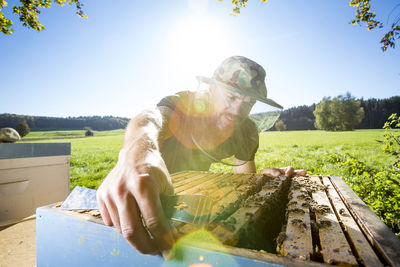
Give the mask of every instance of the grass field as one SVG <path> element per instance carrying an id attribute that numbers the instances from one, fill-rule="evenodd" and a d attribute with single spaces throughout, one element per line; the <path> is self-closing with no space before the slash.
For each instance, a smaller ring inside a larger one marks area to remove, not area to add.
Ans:
<path id="1" fill-rule="evenodd" d="M 395 160 L 394 156 L 386 153 L 381 149 L 382 144 L 377 141 L 383 139 L 384 130 L 358 130 L 349 132 L 301 131 L 265 132 L 260 135 L 260 146 L 255 159 L 258 172 L 262 171 L 265 167 L 277 167 L 292 166 L 297 169 L 306 169 L 309 174 L 330 175 L 342 176 L 351 187 L 395 232 L 399 233 L 400 209 L 400 173 L 393 173 L 391 166 Z M 50 142 L 71 142 L 72 149 L 71 156 L 71 189 L 77 185 L 93 188 L 97 188 L 108 173 L 116 163 L 119 151 L 123 143 L 123 130 L 95 132 L 95 137 L 75 138 L 84 135 L 84 131 L 32 132 L 24 138 L 46 138 L 71 137 L 71 139 L 54 139 Z M 219 172 L 232 172 L 234 168 L 220 164 L 212 164 L 211 171 Z M 31 142 L 49 142 L 49 139 L 33 141 Z"/>
<path id="2" fill-rule="evenodd" d="M 30 132 L 26 137 L 25 135 L 24 139 L 43 139 L 50 138 L 48 139 L 57 138 L 66 138 L 73 137 L 71 138 L 84 137 L 85 135 L 85 130 L 73 130 L 65 131 L 62 130 L 58 131 L 44 131 Z M 121 135 L 125 132 L 124 131 L 123 129 L 116 129 L 118 130 L 102 131 L 93 131 L 96 137 L 97 136 L 106 136 Z"/>

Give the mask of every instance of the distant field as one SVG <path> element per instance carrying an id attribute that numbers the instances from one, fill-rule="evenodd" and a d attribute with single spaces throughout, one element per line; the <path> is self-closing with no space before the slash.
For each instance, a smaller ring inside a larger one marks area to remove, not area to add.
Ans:
<path id="1" fill-rule="evenodd" d="M 384 153 L 381 148 L 382 144 L 377 141 L 383 139 L 384 130 L 358 130 L 349 132 L 301 131 L 267 132 L 260 134 L 260 146 L 255 159 L 258 172 L 262 171 L 265 167 L 277 167 L 292 166 L 297 169 L 306 169 L 311 174 L 341 176 L 364 201 L 395 231 L 399 232 L 400 208 L 400 174 L 387 171 L 395 161 L 395 156 Z M 97 188 L 116 163 L 119 151 L 123 143 L 123 130 L 106 131 L 96 132 L 94 137 L 74 138 L 83 135 L 84 131 L 31 132 L 26 138 L 42 138 L 73 137 L 69 139 L 55 139 L 51 142 L 71 142 L 72 149 L 71 158 L 71 189 L 77 185 L 93 188 Z M 232 172 L 233 168 L 219 163 L 211 165 L 211 171 L 220 172 Z M 39 140 L 34 142 L 49 142 L 49 140 Z"/>
<path id="2" fill-rule="evenodd" d="M 85 130 L 73 130 L 65 131 L 59 130 L 61 131 L 42 131 L 30 132 L 26 137 L 25 135 L 24 139 L 33 139 L 54 138 L 62 138 L 75 137 L 73 138 L 80 137 L 84 137 L 85 135 Z M 119 135 L 123 134 L 124 130 L 125 129 L 116 129 L 118 130 L 102 131 L 93 131 L 95 136 L 102 136 Z"/>

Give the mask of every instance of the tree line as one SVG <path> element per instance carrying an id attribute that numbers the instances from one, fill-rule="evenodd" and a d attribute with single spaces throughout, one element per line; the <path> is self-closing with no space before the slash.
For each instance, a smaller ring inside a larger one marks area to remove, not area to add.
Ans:
<path id="1" fill-rule="evenodd" d="M 0 114 L 0 128 L 8 127 L 15 128 L 19 123 L 26 122 L 31 130 L 35 131 L 44 130 L 80 130 L 88 127 L 94 130 L 109 130 L 125 128 L 130 119 L 128 118 L 109 116 L 87 116 L 60 118 L 61 117 L 31 116 L 11 114 Z M 385 99 L 376 99 L 372 98 L 367 100 L 361 99 L 356 100 L 364 110 L 364 116 L 360 123 L 354 128 L 359 129 L 379 129 L 383 127 L 388 117 L 394 113 L 400 114 L 400 95 Z M 316 109 L 317 104 L 308 105 L 304 105 L 283 110 L 279 118 L 279 124 L 284 125 L 281 129 L 290 130 L 316 130 L 316 122 L 314 112 Z M 329 98 L 324 98 L 318 105 L 324 101 L 329 100 Z M 260 113 L 255 116 L 260 116 Z M 270 129 L 275 131 L 275 128 Z"/>
<path id="2" fill-rule="evenodd" d="M 400 96 L 395 96 L 385 99 L 376 99 L 374 98 L 366 100 L 362 99 L 357 99 L 360 103 L 360 107 L 362 107 L 364 111 L 364 116 L 360 123 L 354 128 L 359 129 L 381 129 L 390 115 L 394 113 L 400 114 Z M 314 110 L 315 112 L 317 104 L 308 105 L 304 105 L 287 109 L 281 112 L 279 120 L 283 122 L 285 130 L 315 130 L 316 128 Z M 275 130 L 274 128 L 270 130 Z"/>
<path id="3" fill-rule="evenodd" d="M 58 130 L 80 130 L 84 129 L 88 127 L 94 130 L 109 130 L 125 128 L 129 120 L 128 118 L 109 116 L 90 116 L 70 117 L 64 118 L 58 117 L 36 116 L 30 116 L 22 115 L 10 114 L 4 113 L 6 114 L 0 114 L 0 128 L 8 127 L 15 128 L 19 123 L 26 122 L 31 130 L 35 131 Z"/>

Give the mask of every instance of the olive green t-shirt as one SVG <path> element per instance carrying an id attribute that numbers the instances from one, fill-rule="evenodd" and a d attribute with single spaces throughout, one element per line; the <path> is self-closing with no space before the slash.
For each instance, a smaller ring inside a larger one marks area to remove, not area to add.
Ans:
<path id="1" fill-rule="evenodd" d="M 238 125 L 235 124 L 233 134 L 216 148 L 204 150 L 210 155 L 206 155 L 202 150 L 197 148 L 193 149 L 188 147 L 183 144 L 173 135 L 164 141 L 161 147 L 160 151 L 168 169 L 171 174 L 176 172 L 193 170 L 202 171 L 208 171 L 211 163 L 216 162 L 212 157 L 219 160 L 233 156 L 237 159 L 244 161 L 253 161 L 259 145 L 259 138 L 257 128 L 254 122 L 248 118 L 247 118 Z M 160 101 L 156 106 L 164 106 L 170 108 L 171 110 L 175 110 L 177 103 L 181 103 L 183 101 L 188 101 L 195 92 L 183 91 L 171 96 L 167 96 Z"/>

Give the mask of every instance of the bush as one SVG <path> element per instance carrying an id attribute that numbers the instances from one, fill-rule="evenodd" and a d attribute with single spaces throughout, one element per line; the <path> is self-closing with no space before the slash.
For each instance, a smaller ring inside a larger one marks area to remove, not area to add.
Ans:
<path id="1" fill-rule="evenodd" d="M 282 120 L 278 120 L 275 124 L 275 129 L 278 131 L 282 131 L 286 130 L 286 125 Z"/>
<path id="2" fill-rule="evenodd" d="M 400 117 L 395 113 L 393 113 L 388 119 L 386 123 L 384 124 L 383 128 L 385 129 L 384 140 L 384 145 L 382 148 L 385 152 L 399 156 L 396 158 L 400 159 L 400 134 L 395 134 L 397 133 L 391 129 L 399 129 L 400 127 Z"/>
<path id="3" fill-rule="evenodd" d="M 25 122 L 20 122 L 22 123 L 17 124 L 15 129 L 19 134 L 21 137 L 21 138 L 27 135 L 28 133 L 29 135 L 30 129 L 29 125 Z"/>

